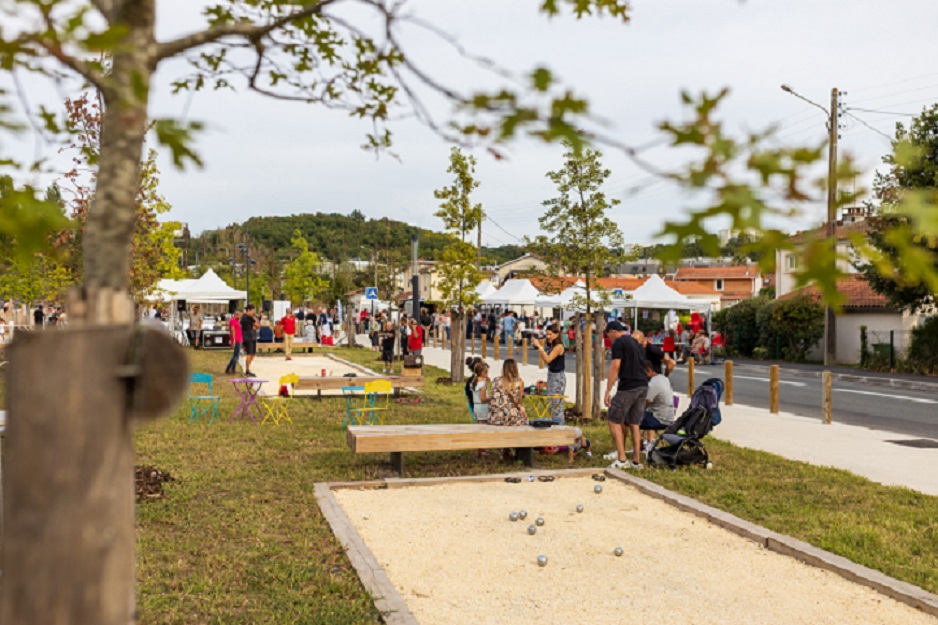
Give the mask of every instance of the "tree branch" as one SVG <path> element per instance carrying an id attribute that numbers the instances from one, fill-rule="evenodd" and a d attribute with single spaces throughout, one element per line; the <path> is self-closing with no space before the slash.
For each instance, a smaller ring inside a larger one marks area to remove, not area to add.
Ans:
<path id="1" fill-rule="evenodd" d="M 293 21 L 321 13 L 324 8 L 339 0 L 322 0 L 317 3 L 276 19 L 265 25 L 260 25 L 249 23 L 225 24 L 160 44 L 157 48 L 155 58 L 156 62 L 173 57 L 189 49 L 216 42 L 226 37 L 239 37 L 252 41 L 258 40 L 269 33 Z"/>

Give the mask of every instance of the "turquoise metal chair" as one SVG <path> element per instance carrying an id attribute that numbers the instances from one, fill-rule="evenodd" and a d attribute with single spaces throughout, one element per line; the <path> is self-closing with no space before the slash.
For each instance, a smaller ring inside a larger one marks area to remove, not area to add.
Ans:
<path id="1" fill-rule="evenodd" d="M 195 372 L 190 375 L 188 391 L 188 398 L 190 406 L 190 416 L 189 423 L 196 421 L 203 415 L 211 415 L 209 423 L 211 423 L 218 418 L 218 408 L 220 403 L 221 397 L 213 394 L 213 378 L 211 374 Z M 201 394 L 203 388 L 206 389 L 207 394 Z"/>
<path id="2" fill-rule="evenodd" d="M 342 426 L 344 431 L 350 425 L 359 425 L 362 414 L 362 407 L 355 405 L 360 393 L 364 393 L 364 386 L 350 386 L 348 387 L 342 387 L 341 389 L 345 403 L 345 415 Z"/>

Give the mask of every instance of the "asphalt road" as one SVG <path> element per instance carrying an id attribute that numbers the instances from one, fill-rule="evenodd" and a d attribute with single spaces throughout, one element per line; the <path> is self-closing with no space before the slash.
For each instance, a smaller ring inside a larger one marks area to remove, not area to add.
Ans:
<path id="1" fill-rule="evenodd" d="M 838 422 L 907 435 L 938 440 L 938 393 L 899 389 L 835 380 L 833 382 L 833 420 Z M 779 407 L 781 411 L 807 417 L 820 419 L 822 395 L 820 378 L 787 376 L 781 371 Z M 734 371 L 734 398 L 736 403 L 763 408 L 769 408 L 769 379 L 764 370 L 750 368 L 737 364 Z M 697 385 L 709 377 L 723 377 L 724 369 L 722 365 L 696 366 L 695 379 Z M 676 392 L 687 393 L 686 367 L 679 365 L 671 375 L 672 386 Z M 575 371 L 575 355 L 567 353 L 567 371 Z M 532 349 L 529 354 L 529 363 L 537 363 L 537 353 Z M 500 346 L 500 360 L 508 357 L 504 346 Z M 521 361 L 520 346 L 515 349 L 515 360 Z M 490 343 L 487 350 L 489 357 L 494 354 Z"/>

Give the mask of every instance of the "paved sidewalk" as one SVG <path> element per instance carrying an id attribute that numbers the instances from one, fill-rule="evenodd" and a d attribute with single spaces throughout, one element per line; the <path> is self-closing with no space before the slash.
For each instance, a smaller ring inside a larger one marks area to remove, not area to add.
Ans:
<path id="1" fill-rule="evenodd" d="M 772 453 L 794 460 L 843 469 L 883 484 L 903 486 L 938 497 L 938 449 L 906 447 L 889 441 L 913 440 L 909 436 L 838 423 L 826 425 L 820 421 L 787 413 L 771 414 L 768 410 L 736 404 L 722 407 L 723 421 L 713 432 L 714 437 L 742 446 Z M 439 348 L 424 348 L 425 363 L 448 370 L 450 353 Z M 536 362 L 525 367 L 519 363 L 519 371 L 526 384 L 546 378 L 546 370 L 539 370 Z M 567 373 L 567 395 L 572 398 L 575 388 L 574 375 Z M 500 374 L 501 364 L 490 360 L 492 378 Z M 599 440 L 600 451 L 610 446 L 609 440 Z M 679 392 L 682 407 L 687 405 L 686 395 Z"/>

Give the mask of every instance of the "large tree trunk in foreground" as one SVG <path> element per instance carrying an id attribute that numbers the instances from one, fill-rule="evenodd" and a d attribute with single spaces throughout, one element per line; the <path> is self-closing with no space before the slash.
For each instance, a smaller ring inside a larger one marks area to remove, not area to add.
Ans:
<path id="1" fill-rule="evenodd" d="M 96 190 L 86 220 L 83 244 L 84 287 L 73 292 L 69 303 L 70 327 L 57 332 L 18 332 L 12 347 L 7 386 L 9 415 L 3 489 L 5 497 L 0 588 L 0 622 L 21 625 L 127 625 L 135 621 L 134 506 L 132 414 L 154 416 L 174 404 L 185 384 L 186 360 L 163 332 L 133 329 L 133 306 L 128 294 L 130 261 L 142 153 L 148 118 L 148 92 L 154 68 L 154 0 L 136 0 L 117 3 L 100 3 L 112 28 L 122 29 L 123 37 L 112 49 L 110 70 L 102 85 L 103 106 Z M 47 366 L 51 354 L 56 366 Z"/>

